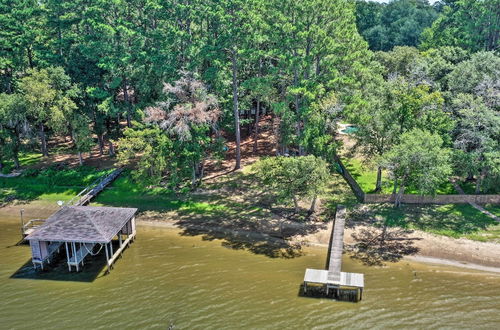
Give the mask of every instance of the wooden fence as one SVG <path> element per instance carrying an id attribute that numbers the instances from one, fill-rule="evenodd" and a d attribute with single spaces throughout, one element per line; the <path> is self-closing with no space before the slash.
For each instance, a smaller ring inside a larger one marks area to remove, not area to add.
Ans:
<path id="1" fill-rule="evenodd" d="M 437 195 L 433 196 L 425 195 L 404 194 L 402 198 L 402 203 L 413 204 L 465 204 L 469 203 L 482 204 L 500 204 L 500 195 L 463 195 L 459 194 L 455 195 Z M 338 156 L 335 156 L 335 160 L 339 167 L 339 172 L 351 188 L 359 202 L 366 203 L 394 203 L 395 199 L 395 194 L 366 194 L 342 162 Z"/>
<path id="2" fill-rule="evenodd" d="M 433 196 L 404 194 L 402 198 L 402 203 L 413 204 L 465 204 L 469 203 L 482 204 L 500 204 L 500 195 L 437 195 Z M 389 194 L 364 194 L 363 203 L 393 203 L 395 199 L 395 195 Z"/>

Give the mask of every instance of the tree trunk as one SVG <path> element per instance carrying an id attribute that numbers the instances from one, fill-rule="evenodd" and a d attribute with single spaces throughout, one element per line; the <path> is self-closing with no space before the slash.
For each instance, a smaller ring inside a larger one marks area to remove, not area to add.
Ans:
<path id="1" fill-rule="evenodd" d="M 131 106 L 128 91 L 127 81 L 125 78 L 124 80 L 123 88 L 124 92 L 124 100 L 126 104 L 126 113 L 127 127 L 131 127 Z"/>
<path id="2" fill-rule="evenodd" d="M 310 208 L 308 212 L 309 215 L 311 215 L 315 213 L 317 199 L 317 195 L 316 194 L 312 200 L 312 202 Z"/>
<path id="3" fill-rule="evenodd" d="M 20 168 L 20 164 L 19 160 L 18 155 L 16 152 L 13 157 L 13 158 L 15 169 L 19 169 Z"/>
<path id="4" fill-rule="evenodd" d="M 29 66 L 32 69 L 34 69 L 33 54 L 31 47 L 32 46 L 28 46 L 27 49 L 27 54 Z"/>
<path id="5" fill-rule="evenodd" d="M 109 156 L 114 156 L 115 154 L 115 150 L 113 142 L 110 139 L 109 142 Z"/>
<path id="6" fill-rule="evenodd" d="M 238 97 L 237 74 L 237 54 L 234 48 L 231 53 L 232 69 L 232 80 L 233 102 L 233 108 L 235 124 L 236 154 L 235 170 L 241 169 L 241 151 L 240 146 L 241 142 L 240 129 L 239 115 L 238 102 Z"/>
<path id="7" fill-rule="evenodd" d="M 379 166 L 377 169 L 377 178 L 375 192 L 379 192 L 381 191 L 382 175 L 382 168 Z"/>
<path id="8" fill-rule="evenodd" d="M 300 212 L 300 208 L 298 202 L 298 200 L 296 196 L 293 196 L 294 207 L 295 209 L 295 213 L 299 213 Z"/>
<path id="9" fill-rule="evenodd" d="M 394 182 L 392 194 L 396 194 L 398 186 L 398 182 L 396 178 L 395 177 Z"/>
<path id="10" fill-rule="evenodd" d="M 256 111 L 255 118 L 254 138 L 253 153 L 256 153 L 258 149 L 258 139 L 259 131 L 260 111 L 260 98 L 258 98 L 257 101 Z"/>
<path id="11" fill-rule="evenodd" d="M 397 208 L 400 207 L 402 199 L 405 189 L 405 185 L 404 178 L 401 182 L 400 187 L 395 199 L 395 204 L 393 205 Z"/>
<path id="12" fill-rule="evenodd" d="M 79 163 L 80 166 L 83 166 L 83 159 L 82 152 L 78 151 L 78 155 Z"/>
<path id="13" fill-rule="evenodd" d="M 481 171 L 478 175 L 476 182 L 475 190 L 475 194 L 480 194 L 481 192 L 481 188 L 484 175 L 483 171 Z"/>
<path id="14" fill-rule="evenodd" d="M 41 143 L 41 147 L 42 155 L 46 157 L 48 157 L 47 143 L 46 138 L 44 126 L 43 124 L 40 124 L 39 128 L 39 132 Z"/>
<path id="15" fill-rule="evenodd" d="M 99 154 L 101 157 L 104 153 L 104 139 L 103 134 L 99 134 L 97 135 L 98 137 L 99 153 Z"/>

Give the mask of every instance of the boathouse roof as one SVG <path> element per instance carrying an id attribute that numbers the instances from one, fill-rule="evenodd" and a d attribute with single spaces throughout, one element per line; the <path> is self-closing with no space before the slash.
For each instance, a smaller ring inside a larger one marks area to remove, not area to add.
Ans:
<path id="1" fill-rule="evenodd" d="M 65 206 L 48 218 L 44 224 L 39 227 L 32 233 L 25 238 L 29 240 L 52 241 L 65 242 L 100 243 L 108 243 L 125 225 L 137 212 L 136 208 L 101 207 L 81 206 Z"/>

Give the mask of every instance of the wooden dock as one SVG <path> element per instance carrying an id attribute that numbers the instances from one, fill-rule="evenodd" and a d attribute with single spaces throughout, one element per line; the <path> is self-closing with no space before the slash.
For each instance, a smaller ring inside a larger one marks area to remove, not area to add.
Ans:
<path id="1" fill-rule="evenodd" d="M 308 285 L 319 285 L 323 290 L 325 296 L 344 300 L 354 301 L 356 302 L 361 300 L 364 286 L 364 274 L 342 272 L 342 264 L 343 242 L 345 222 L 345 215 L 346 211 L 344 206 L 338 205 L 330 239 L 326 270 L 311 269 L 307 269 L 304 278 L 304 293 L 307 293 L 307 289 Z"/>
<path id="2" fill-rule="evenodd" d="M 328 268 L 328 281 L 339 282 L 341 277 L 341 270 L 343 247 L 343 242 L 345 222 L 345 208 L 340 206 L 337 210 L 334 222 L 330 241 L 330 245 L 327 270 Z"/>
<path id="3" fill-rule="evenodd" d="M 88 186 L 73 198 L 66 204 L 69 206 L 83 206 L 87 204 L 101 192 L 119 176 L 123 172 L 123 168 L 118 168 L 108 175 L 100 178 Z M 35 229 L 42 225 L 45 221 L 45 219 L 35 219 L 31 220 L 26 223 L 21 218 L 21 226 L 22 242 L 24 238 L 35 231 Z"/>
<path id="4" fill-rule="evenodd" d="M 87 204 L 102 191 L 105 187 L 111 183 L 123 172 L 123 168 L 118 168 L 108 175 L 104 177 L 97 180 L 83 190 L 76 196 L 68 202 L 68 205 L 77 206 L 83 206 Z"/>

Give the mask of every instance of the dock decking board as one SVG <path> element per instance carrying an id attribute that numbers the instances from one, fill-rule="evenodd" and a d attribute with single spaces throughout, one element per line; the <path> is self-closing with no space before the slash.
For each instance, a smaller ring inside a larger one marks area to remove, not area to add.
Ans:
<path id="1" fill-rule="evenodd" d="M 343 247 L 343 243 L 345 220 L 345 207 L 339 206 L 336 213 L 334 224 L 332 231 L 328 267 L 328 280 L 334 282 L 340 282 L 342 258 Z"/>

